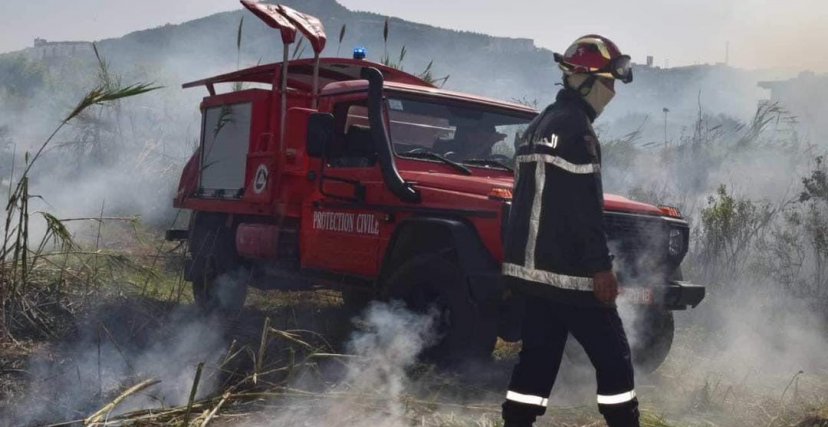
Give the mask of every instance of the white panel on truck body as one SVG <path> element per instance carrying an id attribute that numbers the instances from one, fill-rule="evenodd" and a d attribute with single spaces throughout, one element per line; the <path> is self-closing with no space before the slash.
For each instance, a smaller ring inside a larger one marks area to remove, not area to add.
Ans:
<path id="1" fill-rule="evenodd" d="M 252 111 L 252 103 L 241 103 L 208 108 L 203 112 L 202 131 L 202 146 L 200 190 L 202 194 L 208 197 L 229 198 L 238 198 L 245 185 L 245 171 L 250 142 Z"/>

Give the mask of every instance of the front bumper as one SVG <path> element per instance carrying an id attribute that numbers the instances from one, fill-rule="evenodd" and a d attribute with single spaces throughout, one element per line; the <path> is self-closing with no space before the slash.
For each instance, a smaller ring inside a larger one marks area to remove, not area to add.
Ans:
<path id="1" fill-rule="evenodd" d="M 706 287 L 682 281 L 671 281 L 664 285 L 652 287 L 624 286 L 622 285 L 620 289 L 619 302 L 637 305 L 646 305 L 661 306 L 668 310 L 684 310 L 690 307 L 694 308 L 704 299 L 706 291 Z"/>
<path id="2" fill-rule="evenodd" d="M 706 294 L 706 286 L 698 285 L 683 281 L 671 281 L 669 285 L 664 290 L 664 294 L 662 300 L 665 307 L 671 310 L 683 310 L 689 307 L 695 308 L 704 298 Z"/>
<path id="3" fill-rule="evenodd" d="M 470 299 L 485 312 L 494 311 L 494 315 L 498 317 L 498 335 L 505 340 L 511 342 L 519 340 L 524 307 L 522 297 L 511 292 L 507 292 L 505 278 L 498 272 L 469 274 L 466 279 Z M 635 300 L 630 302 L 637 305 L 656 307 L 672 311 L 679 310 L 685 310 L 689 307 L 695 307 L 705 298 L 706 287 L 682 281 L 671 281 L 663 285 L 652 287 L 631 287 L 621 286 L 619 302 L 625 298 Z"/>
<path id="4" fill-rule="evenodd" d="M 706 295 L 706 286 L 694 284 L 684 281 L 672 280 L 663 285 L 648 287 L 627 286 L 621 285 L 619 300 L 623 301 L 625 299 L 634 304 L 660 306 L 668 310 L 684 310 L 689 307 L 694 308 L 699 305 Z M 467 275 L 467 284 L 471 299 L 477 303 L 491 302 L 495 300 L 500 301 L 505 290 L 505 281 L 499 273 L 490 272 Z"/>

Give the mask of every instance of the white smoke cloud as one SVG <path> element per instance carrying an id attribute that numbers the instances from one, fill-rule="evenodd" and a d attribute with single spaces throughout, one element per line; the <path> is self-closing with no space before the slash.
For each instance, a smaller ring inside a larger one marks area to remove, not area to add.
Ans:
<path id="1" fill-rule="evenodd" d="M 156 379 L 162 382 L 141 393 L 130 397 L 112 412 L 112 416 L 133 410 L 161 408 L 186 404 L 193 382 L 197 365 L 204 361 L 205 367 L 199 386 L 198 398 L 214 393 L 218 380 L 216 364 L 227 348 L 220 319 L 200 317 L 190 306 L 156 318 L 152 307 L 138 307 L 139 302 L 132 300 L 119 300 L 131 307 L 104 306 L 82 326 L 75 340 L 55 344 L 53 349 L 39 352 L 30 360 L 28 370 L 31 379 L 23 401 L 18 401 L 11 413 L 0 415 L 0 425 L 32 425 L 83 418 L 97 411 L 130 386 L 147 379 Z"/>
<path id="2" fill-rule="evenodd" d="M 407 310 L 399 303 L 384 303 L 374 302 L 355 321 L 357 328 L 347 344 L 348 354 L 354 356 L 345 360 L 345 372 L 341 380 L 311 400 L 298 401 L 280 408 L 277 412 L 263 416 L 267 421 L 261 424 L 253 422 L 244 426 L 251 427 L 262 425 L 320 426 L 338 426 L 367 425 L 381 427 L 400 427 L 410 425 L 404 398 L 412 390 L 412 383 L 407 372 L 416 362 L 418 355 L 436 339 L 433 330 L 435 316 L 416 314 Z M 302 389 L 301 377 L 293 387 Z"/>

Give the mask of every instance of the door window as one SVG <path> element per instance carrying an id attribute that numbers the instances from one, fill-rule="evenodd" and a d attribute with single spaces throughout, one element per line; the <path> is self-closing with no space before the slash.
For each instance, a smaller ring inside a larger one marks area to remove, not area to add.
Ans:
<path id="1" fill-rule="evenodd" d="M 333 144 L 329 148 L 327 155 L 328 166 L 334 168 L 363 168 L 375 166 L 377 159 L 377 154 L 371 132 L 367 107 L 363 104 L 342 104 L 335 107 L 336 126 Z"/>

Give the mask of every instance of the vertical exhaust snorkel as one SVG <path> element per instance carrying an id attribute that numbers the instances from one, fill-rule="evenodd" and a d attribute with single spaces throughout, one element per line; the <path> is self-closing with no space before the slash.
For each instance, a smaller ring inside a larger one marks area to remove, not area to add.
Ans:
<path id="1" fill-rule="evenodd" d="M 287 84 L 289 55 L 288 57 L 289 46 L 295 41 L 297 30 L 296 26 L 287 18 L 279 5 L 264 4 L 249 0 L 240 0 L 244 7 L 248 9 L 261 20 L 269 26 L 280 31 L 283 44 L 283 61 L 281 69 L 281 82 L 280 86 L 281 98 L 280 125 L 279 152 L 282 152 L 284 147 L 287 107 Z M 275 71 L 273 86 L 277 85 Z"/>
<path id="2" fill-rule="evenodd" d="M 281 72 L 281 76 L 280 91 L 281 95 L 280 108 L 280 135 L 279 152 L 281 153 L 284 151 L 286 130 L 287 100 L 287 92 L 288 70 L 289 63 L 288 50 L 289 43 L 284 43 L 283 50 L 283 60 Z"/>
<path id="3" fill-rule="evenodd" d="M 368 81 L 368 113 L 372 137 L 380 159 L 380 165 L 384 179 L 390 191 L 403 201 L 413 203 L 419 203 L 421 199 L 418 191 L 401 177 L 396 167 L 388 130 L 384 117 L 384 106 L 383 91 L 384 79 L 382 74 L 377 68 L 367 67 L 361 70 L 361 77 Z"/>
<path id="4" fill-rule="evenodd" d="M 320 56 L 326 45 L 327 37 L 322 22 L 316 17 L 299 12 L 289 7 L 282 5 L 278 5 L 279 9 L 284 16 L 305 36 L 310 43 L 314 51 L 314 61 L 312 91 L 312 108 L 316 109 L 318 104 L 319 86 Z"/>
<path id="5" fill-rule="evenodd" d="M 280 152 L 283 151 L 286 127 L 288 70 L 289 62 L 289 47 L 295 40 L 297 31 L 300 31 L 308 40 L 314 49 L 314 62 L 312 92 L 312 107 L 317 109 L 319 90 L 319 79 L 320 55 L 326 44 L 327 38 L 324 27 L 318 18 L 301 13 L 284 5 L 276 5 L 260 3 L 250 0 L 240 0 L 242 4 L 270 27 L 280 30 L 283 43 L 283 56 L 280 87 L 281 97 L 280 126 Z M 275 72 L 273 86 L 277 85 Z"/>

